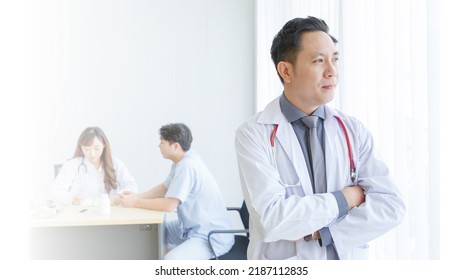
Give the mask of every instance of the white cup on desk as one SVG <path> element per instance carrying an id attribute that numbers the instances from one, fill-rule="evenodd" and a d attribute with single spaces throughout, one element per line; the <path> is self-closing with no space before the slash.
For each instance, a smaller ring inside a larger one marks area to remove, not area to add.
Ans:
<path id="1" fill-rule="evenodd" d="M 110 215 L 111 211 L 111 207 L 110 200 L 108 194 L 104 193 L 100 194 L 98 203 L 99 207 L 99 213 L 102 215 Z"/>

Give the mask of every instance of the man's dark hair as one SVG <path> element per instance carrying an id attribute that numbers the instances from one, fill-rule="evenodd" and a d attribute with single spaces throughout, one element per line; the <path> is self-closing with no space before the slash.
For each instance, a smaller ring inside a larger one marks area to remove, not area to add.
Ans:
<path id="1" fill-rule="evenodd" d="M 161 139 L 168 141 L 171 144 L 175 143 L 179 143 L 182 148 L 185 152 L 190 149 L 193 138 L 190 130 L 185 124 L 181 123 L 174 123 L 165 125 L 160 128 L 159 132 Z"/>
<path id="2" fill-rule="evenodd" d="M 271 47 L 271 56 L 277 71 L 277 66 L 280 61 L 286 61 L 292 64 L 295 63 L 297 55 L 300 50 L 300 40 L 302 33 L 313 31 L 321 31 L 326 33 L 330 36 L 334 43 L 337 43 L 336 38 L 329 34 L 329 27 L 323 20 L 315 17 L 308 16 L 307 18 L 295 18 L 287 22 L 274 38 Z M 282 83 L 284 79 L 278 74 Z"/>

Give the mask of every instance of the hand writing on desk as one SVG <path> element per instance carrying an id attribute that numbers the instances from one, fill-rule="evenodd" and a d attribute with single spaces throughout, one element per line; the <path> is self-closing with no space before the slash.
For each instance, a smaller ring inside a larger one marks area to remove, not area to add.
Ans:
<path id="1" fill-rule="evenodd" d="M 80 196 L 76 194 L 75 196 L 74 194 L 72 201 L 72 205 L 80 205 L 82 202 L 83 198 Z"/>

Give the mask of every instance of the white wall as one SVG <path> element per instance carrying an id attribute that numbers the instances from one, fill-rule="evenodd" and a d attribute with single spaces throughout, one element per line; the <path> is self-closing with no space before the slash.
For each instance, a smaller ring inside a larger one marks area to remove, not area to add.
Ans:
<path id="1" fill-rule="evenodd" d="M 109 1 L 32 1 L 28 7 L 27 38 L 27 82 L 28 122 L 31 140 L 31 161 L 27 163 L 33 175 L 31 193 L 47 192 L 53 179 L 53 165 L 72 157 L 79 134 L 86 126 L 100 126 L 109 138 L 113 154 L 123 160 L 138 182 L 141 192 L 163 181 L 172 163 L 163 159 L 158 149 L 158 129 L 166 123 L 184 122 L 192 129 L 194 139 L 192 147 L 200 153 L 219 183 L 227 205 L 241 204 L 242 196 L 234 149 L 234 134 L 237 127 L 254 112 L 254 1 L 243 0 L 145 1 Z"/>

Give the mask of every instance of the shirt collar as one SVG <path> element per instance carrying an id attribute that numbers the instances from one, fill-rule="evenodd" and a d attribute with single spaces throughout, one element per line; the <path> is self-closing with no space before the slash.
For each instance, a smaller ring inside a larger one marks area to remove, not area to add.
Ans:
<path id="1" fill-rule="evenodd" d="M 83 163 L 85 164 L 86 168 L 90 168 L 91 170 L 95 170 L 99 172 L 100 172 L 103 170 L 103 166 L 102 162 L 97 170 L 94 165 L 85 157 L 83 157 Z"/>
<path id="2" fill-rule="evenodd" d="M 303 117 L 307 116 L 304 112 L 299 109 L 294 105 L 286 98 L 285 94 L 282 94 L 280 98 L 280 104 L 281 110 L 283 114 L 289 122 L 292 122 L 297 120 Z M 320 105 L 311 115 L 315 115 L 319 117 L 324 120 L 325 118 L 325 110 L 324 105 Z"/>

